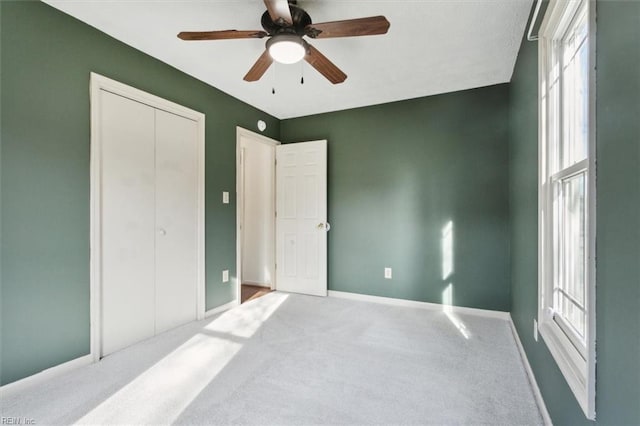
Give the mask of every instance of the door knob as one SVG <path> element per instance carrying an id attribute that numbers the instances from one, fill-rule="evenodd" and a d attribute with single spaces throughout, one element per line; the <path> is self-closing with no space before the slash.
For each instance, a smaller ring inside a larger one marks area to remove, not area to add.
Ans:
<path id="1" fill-rule="evenodd" d="M 167 233 L 165 229 L 161 228 L 160 227 L 158 231 L 161 236 L 165 236 L 166 234 Z"/>
<path id="2" fill-rule="evenodd" d="M 320 223 L 317 225 L 317 229 L 325 229 L 327 231 L 331 230 L 330 229 L 330 225 L 327 221 L 327 223 Z"/>

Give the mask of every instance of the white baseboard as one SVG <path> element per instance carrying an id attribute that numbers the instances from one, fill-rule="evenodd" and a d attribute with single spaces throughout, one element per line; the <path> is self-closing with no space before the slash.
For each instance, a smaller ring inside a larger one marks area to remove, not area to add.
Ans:
<path id="1" fill-rule="evenodd" d="M 38 373 L 0 387 L 0 398 L 8 397 L 21 391 L 26 388 L 43 383 L 48 380 L 83 366 L 88 365 L 94 362 L 94 358 L 91 353 L 56 366 L 44 370 Z M 205 318 L 212 316 L 230 309 L 238 305 L 237 299 L 233 301 L 205 312 Z"/>
<path id="2" fill-rule="evenodd" d="M 255 281 L 247 280 L 243 279 L 243 285 L 250 285 L 262 287 L 267 288 L 271 288 L 271 285 L 267 283 Z"/>
<path id="3" fill-rule="evenodd" d="M 256 282 L 243 279 L 243 285 L 251 285 L 259 287 L 262 287 L 266 289 L 276 290 L 274 283 L 269 284 L 269 283 Z"/>
<path id="4" fill-rule="evenodd" d="M 219 313 L 226 311 L 235 307 L 239 305 L 238 301 L 237 299 L 228 303 L 215 308 L 213 308 L 205 312 L 205 318 L 208 318 Z"/>
<path id="5" fill-rule="evenodd" d="M 408 307 L 431 310 L 438 311 L 443 311 L 445 306 L 441 304 L 408 300 L 377 296 L 365 295 L 356 293 L 328 290 L 328 296 L 333 297 L 384 304 L 388 305 Z M 453 313 L 465 314 L 509 320 L 510 316 L 508 312 L 453 306 L 446 306 Z"/>
<path id="6" fill-rule="evenodd" d="M 91 353 L 56 366 L 44 370 L 38 373 L 0 387 L 0 398 L 8 397 L 28 387 L 40 384 L 55 377 L 83 366 L 88 365 L 94 362 L 94 358 Z M 238 305 L 237 299 L 225 304 L 205 312 L 205 318 L 228 310 Z"/>
<path id="7" fill-rule="evenodd" d="M 530 365 L 525 351 L 514 323 L 510 315 L 509 316 L 509 321 L 513 335 L 526 371 L 529 380 L 539 409 L 544 421 L 545 426 L 552 426 L 552 421 L 534 375 Z"/>
<path id="8" fill-rule="evenodd" d="M 93 356 L 89 354 L 44 370 L 38 373 L 0 387 L 0 398 L 4 398 L 15 394 L 29 387 L 44 383 L 46 381 L 83 366 L 93 363 Z"/>

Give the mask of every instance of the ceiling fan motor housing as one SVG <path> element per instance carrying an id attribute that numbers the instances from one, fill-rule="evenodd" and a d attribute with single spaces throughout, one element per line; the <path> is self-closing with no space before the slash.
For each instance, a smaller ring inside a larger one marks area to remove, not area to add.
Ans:
<path id="1" fill-rule="evenodd" d="M 281 18 L 274 22 L 271 17 L 268 11 L 263 14 L 261 20 L 261 25 L 269 35 L 284 34 L 295 34 L 301 36 L 306 35 L 305 28 L 312 23 L 311 18 L 307 12 L 300 8 L 290 3 L 289 7 L 293 24 L 289 25 Z"/>

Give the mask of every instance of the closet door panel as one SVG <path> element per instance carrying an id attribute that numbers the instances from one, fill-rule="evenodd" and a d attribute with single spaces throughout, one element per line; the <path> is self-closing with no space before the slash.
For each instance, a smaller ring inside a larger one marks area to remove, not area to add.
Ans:
<path id="1" fill-rule="evenodd" d="M 156 334 L 196 319 L 197 301 L 197 223 L 198 181 L 197 122 L 160 110 L 156 110 L 156 271 Z"/>
<path id="2" fill-rule="evenodd" d="M 154 153 L 155 149 L 154 108 L 105 91 L 100 91 L 102 158 L 101 170 L 102 210 L 102 356 L 154 335 L 155 314 L 154 293 L 155 202 L 154 197 L 155 168 Z"/>

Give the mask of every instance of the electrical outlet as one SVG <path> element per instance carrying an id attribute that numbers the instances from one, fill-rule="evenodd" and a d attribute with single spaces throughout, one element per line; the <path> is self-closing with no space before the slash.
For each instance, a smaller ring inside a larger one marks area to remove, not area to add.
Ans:
<path id="1" fill-rule="evenodd" d="M 534 339 L 537 343 L 538 339 L 538 327 L 537 320 L 535 319 L 533 320 L 534 324 Z"/>
<path id="2" fill-rule="evenodd" d="M 223 192 L 223 196 L 222 198 L 223 204 L 229 204 L 229 192 L 225 191 Z"/>
<path id="3" fill-rule="evenodd" d="M 229 270 L 223 270 L 222 273 L 222 282 L 225 283 L 229 281 Z"/>
<path id="4" fill-rule="evenodd" d="M 387 279 L 392 279 L 392 268 L 385 267 L 384 270 L 384 278 Z"/>

